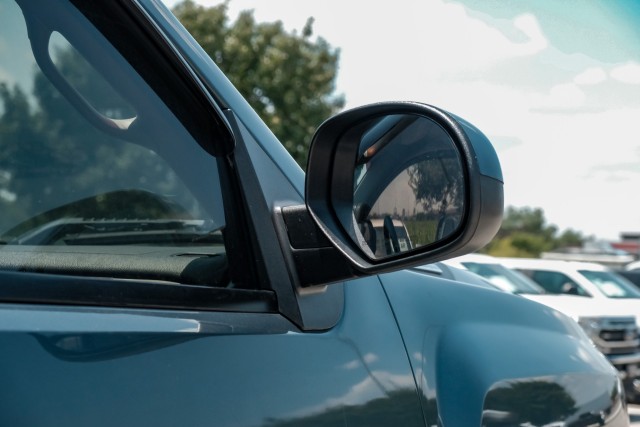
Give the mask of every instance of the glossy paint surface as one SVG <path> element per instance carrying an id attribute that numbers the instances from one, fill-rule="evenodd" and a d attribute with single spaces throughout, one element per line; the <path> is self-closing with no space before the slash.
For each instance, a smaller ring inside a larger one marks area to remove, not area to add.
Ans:
<path id="1" fill-rule="evenodd" d="M 2 351 L 0 399 L 0 424 L 39 426 L 83 425 L 102 426 L 255 426 L 334 425 L 364 426 L 387 425 L 419 426 L 423 424 L 413 376 L 394 319 L 379 281 L 374 276 L 345 286 L 346 309 L 340 323 L 328 333 L 301 333 L 279 315 L 212 314 L 110 309 L 0 306 L 0 347 Z"/>
<path id="2" fill-rule="evenodd" d="M 617 389 L 616 374 L 603 357 L 591 347 L 579 328 L 562 315 L 524 299 L 408 272 L 359 279 L 345 284 L 343 315 L 334 327 L 322 332 L 303 332 L 279 314 L 181 311 L 35 305 L 0 304 L 0 426 L 295 426 L 472 426 L 502 420 L 530 420 L 527 406 L 537 401 L 539 385 L 562 390 L 571 398 L 561 401 L 560 409 L 540 422 L 565 422 L 588 426 L 597 416 L 603 426 L 628 426 Z M 261 158 L 260 176 L 277 169 L 289 185 L 279 185 L 279 195 L 265 194 L 270 206 L 283 199 L 300 201 L 304 180 L 301 171 L 233 87 L 158 1 L 144 0 L 144 6 L 160 27 L 188 58 L 226 108 L 230 108 L 242 123 L 243 141 L 257 141 L 247 147 L 252 159 Z M 519 399 L 503 399 L 502 394 L 518 388 L 526 389 Z M 270 249 L 280 251 L 276 240 Z M 272 192 L 268 184 L 259 191 Z M 587 393 L 585 384 L 594 385 Z"/>
<path id="3" fill-rule="evenodd" d="M 571 423 L 585 414 L 602 411 L 606 416 L 603 425 L 628 425 L 615 371 L 602 355 L 591 345 L 575 322 L 556 311 L 517 296 L 434 278 L 427 280 L 421 273 L 402 271 L 381 276 L 402 333 L 416 378 L 428 425 L 436 424 L 438 417 L 444 426 L 464 426 L 481 425 L 483 413 L 508 412 L 512 418 L 527 423 L 528 409 L 537 406 L 542 412 L 551 406 L 546 394 L 552 390 L 566 398 L 560 409 L 547 415 L 546 424 L 558 421 Z M 512 400 L 499 399 L 506 388 Z M 495 422 L 486 414 L 483 422 Z M 513 389 L 519 391 L 518 398 L 514 397 Z"/>
<path id="4" fill-rule="evenodd" d="M 607 375 L 599 375 L 592 373 L 568 373 L 560 375 L 545 377 L 536 377 L 518 380 L 504 381 L 493 386 L 486 396 L 482 417 L 482 425 L 487 426 L 522 425 L 529 422 L 534 425 L 581 426 L 627 426 L 628 421 L 622 392 L 617 381 Z"/>

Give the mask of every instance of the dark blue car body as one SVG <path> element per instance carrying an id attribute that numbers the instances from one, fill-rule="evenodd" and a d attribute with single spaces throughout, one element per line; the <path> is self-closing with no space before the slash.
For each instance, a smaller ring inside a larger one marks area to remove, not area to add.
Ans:
<path id="1" fill-rule="evenodd" d="M 0 426 L 388 426 L 546 426 L 629 425 L 624 398 L 615 371 L 573 321 L 555 311 L 519 297 L 402 269 L 417 262 L 396 257 L 387 264 L 357 265 L 320 217 L 318 233 L 327 231 L 328 247 L 338 247 L 336 264 L 321 264 L 327 271 L 348 264 L 354 273 L 302 286 L 291 271 L 293 252 L 279 223 L 284 208 L 305 205 L 305 175 L 234 87 L 159 0 L 99 2 L 95 10 L 85 1 L 22 1 L 0 0 L 0 8 L 24 13 L 31 46 L 24 39 L 5 39 L 14 32 L 0 30 L 4 42 L 37 52 L 40 26 L 61 34 L 96 66 L 89 47 L 96 39 L 114 41 L 119 52 L 131 47 L 141 57 L 156 48 L 160 53 L 151 59 L 158 74 L 184 80 L 156 84 L 146 66 L 133 66 L 194 138 L 190 140 L 179 131 L 153 149 L 166 159 L 199 202 L 223 192 L 224 205 L 237 207 L 233 215 L 223 214 L 228 225 L 238 221 L 252 230 L 225 241 L 226 250 L 244 253 L 234 259 L 239 286 L 204 286 L 189 272 L 172 270 L 178 262 L 195 269 L 192 258 L 213 269 L 219 253 L 205 246 L 182 245 L 150 250 L 147 245 L 91 248 L 78 232 L 67 239 L 67 246 L 26 244 L 65 227 L 105 228 L 106 220 L 68 218 L 15 238 L 0 249 Z M 55 83 L 56 73 L 35 53 L 37 65 L 79 114 L 101 132 L 139 145 L 163 137 L 144 126 L 150 137 L 131 136 L 109 126 L 120 126 L 117 116 L 105 125 L 62 83 Z M 233 138 L 210 147 L 204 140 L 219 130 L 198 136 L 198 126 L 224 128 Z M 135 222 L 136 233 L 148 232 L 154 222 L 131 216 L 124 225 Z M 61 208 L 53 202 L 46 208 L 27 207 L 39 215 Z M 496 165 L 480 153 L 480 169 L 495 170 Z M 0 69 L 10 69 L 13 59 L 0 53 Z M 210 184 L 212 170 L 225 177 L 219 187 Z M 4 167 L 18 183 L 17 162 Z M 444 258 L 424 253 L 421 262 Z M 8 120 L 7 96 L 0 117 Z M 1 82 L 7 86 L 22 81 L 17 77 Z M 0 145 L 9 140 L 8 133 L 0 134 Z M 161 204 L 174 215 L 174 203 Z M 164 118 L 164 109 L 147 116 Z M 43 169 L 27 171 L 31 180 Z M 148 193 L 133 193 L 138 200 Z"/>

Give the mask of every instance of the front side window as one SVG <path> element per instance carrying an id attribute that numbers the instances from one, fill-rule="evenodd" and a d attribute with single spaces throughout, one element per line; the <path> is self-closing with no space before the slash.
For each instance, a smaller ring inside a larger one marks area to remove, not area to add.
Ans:
<path id="1" fill-rule="evenodd" d="M 528 271 L 524 270 L 523 272 L 542 287 L 548 292 L 554 294 L 572 294 L 582 296 L 592 296 L 587 292 L 581 286 L 564 273 L 542 270 L 538 270 Z"/>
<path id="2" fill-rule="evenodd" d="M 30 1 L 0 0 L 0 241 L 0 270 L 138 279 L 153 279 L 192 284 L 227 286 L 225 238 L 226 226 L 216 159 L 205 151 L 186 127 L 180 114 L 186 115 L 167 89 L 171 81 L 162 82 L 162 70 L 154 70 L 145 61 L 145 52 L 131 40 L 120 40 L 122 47 L 115 48 L 89 20 L 109 18 L 88 6 L 81 12 L 65 1 L 53 1 L 43 10 Z M 118 22 L 106 24 L 117 28 Z"/>

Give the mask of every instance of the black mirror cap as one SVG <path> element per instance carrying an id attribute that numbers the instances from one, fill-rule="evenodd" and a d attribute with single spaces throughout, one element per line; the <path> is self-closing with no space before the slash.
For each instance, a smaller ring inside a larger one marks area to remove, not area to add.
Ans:
<path id="1" fill-rule="evenodd" d="M 504 200 L 503 195 L 503 178 L 497 155 L 489 140 L 476 128 L 468 122 L 434 106 L 413 102 L 387 102 L 368 105 L 343 112 L 325 121 L 318 129 L 313 138 L 309 154 L 305 187 L 306 203 L 311 216 L 325 236 L 350 262 L 353 268 L 363 274 L 381 273 L 438 261 L 472 252 L 484 246 L 495 236 L 502 222 Z M 339 176 L 345 176 L 345 170 L 354 172 L 355 160 L 349 150 L 344 150 L 345 141 L 355 128 L 378 117 L 393 114 L 413 114 L 431 119 L 442 127 L 453 140 L 462 158 L 467 187 L 467 202 L 465 215 L 457 232 L 447 238 L 432 245 L 382 260 L 373 260 L 365 254 L 363 250 L 355 245 L 340 223 L 338 210 L 345 209 L 344 204 L 333 202 L 333 190 L 351 183 L 340 182 Z"/>

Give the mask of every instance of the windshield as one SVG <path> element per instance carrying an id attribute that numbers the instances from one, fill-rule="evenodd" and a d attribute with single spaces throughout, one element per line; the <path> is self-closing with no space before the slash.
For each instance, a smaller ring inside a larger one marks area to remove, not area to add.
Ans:
<path id="1" fill-rule="evenodd" d="M 516 294 L 541 294 L 545 291 L 535 283 L 519 272 L 511 270 L 499 264 L 491 264 L 468 262 L 461 263 L 470 271 L 481 276 L 502 290 L 508 292 Z"/>
<path id="2" fill-rule="evenodd" d="M 588 280 L 594 284 L 603 294 L 610 298 L 640 298 L 640 291 L 633 284 L 622 277 L 612 272 L 606 271 L 601 271 L 579 270 L 579 273 L 583 275 Z"/>

